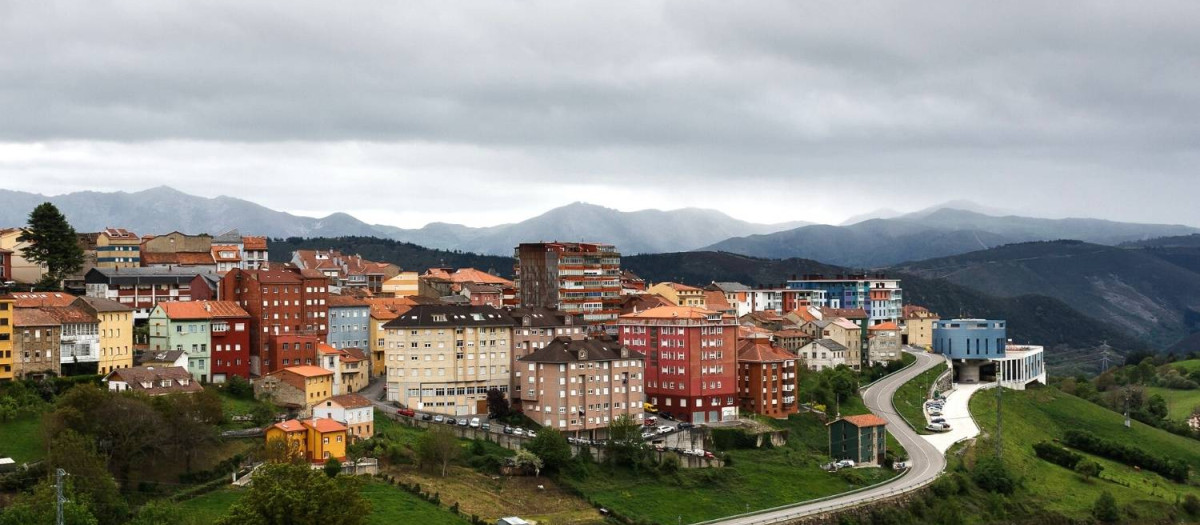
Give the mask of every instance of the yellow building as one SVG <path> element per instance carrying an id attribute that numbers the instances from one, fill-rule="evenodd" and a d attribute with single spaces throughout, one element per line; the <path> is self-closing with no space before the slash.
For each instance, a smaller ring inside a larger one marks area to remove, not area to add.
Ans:
<path id="1" fill-rule="evenodd" d="M 285 368 L 274 373 L 271 375 L 279 375 L 281 380 L 302 392 L 305 406 L 310 407 L 334 394 L 334 373 L 318 366 L 306 365 Z"/>
<path id="2" fill-rule="evenodd" d="M 14 322 L 13 317 L 14 307 L 12 297 L 0 296 L 0 381 L 8 381 L 14 379 L 14 355 L 13 330 Z"/>
<path id="3" fill-rule="evenodd" d="M 96 268 L 124 268 L 140 266 L 140 249 L 141 239 L 137 234 L 121 228 L 108 228 L 97 235 L 95 248 L 96 254 Z"/>
<path id="4" fill-rule="evenodd" d="M 690 286 L 679 283 L 669 282 L 665 282 L 654 285 L 646 291 L 649 293 L 659 295 L 670 301 L 677 306 L 681 306 L 701 308 L 707 308 L 704 290 L 700 288 Z"/>
<path id="5" fill-rule="evenodd" d="M 390 294 L 394 297 L 402 297 L 419 295 L 419 273 L 414 271 L 405 271 L 383 282 L 381 286 L 381 292 L 385 294 Z"/>
<path id="6" fill-rule="evenodd" d="M 939 316 L 923 307 L 914 305 L 904 305 L 901 320 L 901 336 L 903 344 L 924 348 L 928 350 L 932 348 L 932 336 L 934 324 L 939 320 Z"/>
<path id="7" fill-rule="evenodd" d="M 0 228 L 0 249 L 11 250 L 12 280 L 23 283 L 36 283 L 47 271 L 46 267 L 28 260 L 23 255 L 23 250 L 30 244 L 26 242 L 20 242 L 16 239 L 22 234 L 21 228 Z"/>
<path id="8" fill-rule="evenodd" d="M 85 296 L 77 299 L 76 303 L 99 320 L 99 338 L 100 350 L 98 364 L 98 374 L 105 374 L 120 368 L 129 368 L 133 366 L 133 308 L 115 301 Z"/>
<path id="9" fill-rule="evenodd" d="M 372 373 L 378 377 L 386 375 L 385 358 L 385 346 L 383 325 L 409 310 L 416 303 L 409 299 L 401 298 L 373 298 L 367 300 L 370 306 L 370 318 L 368 327 L 369 339 L 369 347 Z"/>
<path id="10" fill-rule="evenodd" d="M 319 418 L 308 420 L 288 420 L 268 427 L 264 434 L 267 443 L 277 439 L 284 439 L 289 443 L 289 447 L 297 452 L 311 463 L 321 463 L 335 458 L 343 462 L 346 458 L 347 430 L 345 425 L 331 419 Z"/>

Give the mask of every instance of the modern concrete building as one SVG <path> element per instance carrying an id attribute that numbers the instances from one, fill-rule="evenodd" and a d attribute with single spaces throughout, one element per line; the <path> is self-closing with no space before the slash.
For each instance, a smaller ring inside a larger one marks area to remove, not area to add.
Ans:
<path id="1" fill-rule="evenodd" d="M 644 373 L 644 355 L 630 350 L 609 336 L 592 339 L 573 339 L 568 336 L 558 336 L 547 345 L 520 358 L 514 371 L 513 399 L 518 401 L 527 416 L 545 426 L 576 435 L 585 432 L 594 437 L 597 430 L 604 429 L 616 417 L 627 416 L 638 422 L 642 418 L 645 395 L 643 387 Z"/>
<path id="2" fill-rule="evenodd" d="M 1029 384 L 1036 383 L 1047 384 L 1047 374 L 1044 361 L 1044 350 L 1042 346 L 1020 345 L 1010 343 L 1006 345 L 1004 357 L 992 358 L 996 377 L 1001 386 L 1016 390 L 1024 390 Z"/>
<path id="3" fill-rule="evenodd" d="M 992 359 L 1005 357 L 1006 338 L 1006 322 L 1002 320 L 968 319 L 938 320 L 934 325 L 933 336 L 933 350 L 951 360 L 954 370 L 954 381 L 968 383 L 986 380 L 981 374 L 981 368 L 989 364 Z"/>
<path id="4" fill-rule="evenodd" d="M 620 315 L 621 283 L 620 254 L 612 244 L 551 242 L 547 243 L 523 243 L 515 248 L 516 268 L 516 283 L 520 306 L 555 308 L 567 313 L 580 316 L 585 322 L 611 324 Z"/>
<path id="5" fill-rule="evenodd" d="M 772 344 L 769 338 L 755 337 L 742 340 L 738 345 L 737 364 L 737 388 L 742 411 L 759 414 L 775 418 L 784 419 L 798 411 L 796 392 L 797 384 L 796 356 Z"/>
<path id="6" fill-rule="evenodd" d="M 733 420 L 738 417 L 736 356 L 737 352 L 737 325 L 734 317 L 694 307 L 665 306 L 619 317 L 617 324 L 619 341 L 631 350 L 646 355 L 646 393 L 647 401 L 685 421 L 696 423 L 706 423 Z"/>
<path id="7" fill-rule="evenodd" d="M 864 274 L 830 276 L 810 275 L 798 280 L 789 280 L 786 285 L 788 289 L 799 290 L 816 290 L 824 292 L 824 306 L 841 309 L 865 309 L 871 325 L 890 321 L 896 322 L 900 321 L 903 299 L 902 290 L 898 279 L 887 278 L 881 274 L 870 275 Z"/>
<path id="8" fill-rule="evenodd" d="M 384 324 L 385 356 L 388 399 L 412 408 L 434 413 L 457 415 L 487 413 L 487 393 L 492 387 L 508 393 L 514 321 L 508 313 L 494 307 L 420 304 Z"/>

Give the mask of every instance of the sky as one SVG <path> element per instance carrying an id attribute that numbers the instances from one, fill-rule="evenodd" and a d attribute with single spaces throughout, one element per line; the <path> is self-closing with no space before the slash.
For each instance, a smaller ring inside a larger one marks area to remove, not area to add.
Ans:
<path id="1" fill-rule="evenodd" d="M 1200 207 L 1194 205 L 1200 145 L 1200 2 L 866 1 L 753 2 L 267 1 L 0 1 L 0 188 L 51 194 L 83 190 L 130 191 L 165 185 L 202 196 L 230 195 L 296 214 L 319 216 L 342 210 L 369 222 L 408 227 L 439 221 L 481 226 L 521 220 L 569 202 L 584 201 L 624 210 L 702 207 L 763 224 L 799 220 L 833 223 L 878 209 L 914 210 L 957 198 L 1034 217 L 1084 217 L 1200 225 Z"/>

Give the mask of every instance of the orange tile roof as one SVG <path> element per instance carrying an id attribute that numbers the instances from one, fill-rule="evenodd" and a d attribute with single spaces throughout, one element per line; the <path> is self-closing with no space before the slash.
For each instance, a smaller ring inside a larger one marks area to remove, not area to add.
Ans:
<path id="1" fill-rule="evenodd" d="M 450 280 L 456 283 L 466 283 L 470 282 L 474 283 L 491 284 L 495 284 L 507 286 L 511 286 L 515 283 L 506 279 L 472 268 L 461 268 L 448 276 Z"/>
<path id="2" fill-rule="evenodd" d="M 852 309 L 828 308 L 821 308 L 822 313 L 826 318 L 831 317 L 841 317 L 849 319 L 865 319 L 869 317 L 863 308 Z"/>
<path id="3" fill-rule="evenodd" d="M 915 305 L 904 305 L 902 308 L 902 318 L 907 319 L 938 318 L 938 314 L 932 312 L 923 306 Z"/>
<path id="4" fill-rule="evenodd" d="M 308 420 L 303 421 L 304 426 L 311 428 L 320 433 L 343 432 L 347 431 L 347 427 L 339 422 L 332 419 L 324 418 L 320 418 L 316 419 Z"/>
<path id="5" fill-rule="evenodd" d="M 249 251 L 267 251 L 267 241 L 266 237 L 248 236 L 242 236 L 243 245 L 243 249 Z"/>
<path id="6" fill-rule="evenodd" d="M 705 309 L 695 307 L 683 306 L 659 306 L 637 313 L 622 315 L 621 318 L 639 318 L 662 319 L 678 318 L 699 319 L 705 319 L 713 315 L 719 315 L 719 313 Z"/>
<path id="7" fill-rule="evenodd" d="M 724 293 L 717 291 L 705 291 L 704 294 L 706 307 L 712 310 L 720 311 L 731 310 L 733 309 L 725 297 Z"/>
<path id="8" fill-rule="evenodd" d="M 844 416 L 840 419 L 846 421 L 858 427 L 883 426 L 887 424 L 886 420 L 874 414 L 864 414 L 860 415 Z"/>
<path id="9" fill-rule="evenodd" d="M 237 262 L 242 261 L 236 246 L 228 245 L 214 245 L 211 249 L 212 258 L 217 262 Z"/>
<path id="10" fill-rule="evenodd" d="M 30 327 L 61 326 L 60 321 L 52 314 L 39 308 L 15 308 L 13 315 L 13 324 L 17 327 Z"/>
<path id="11" fill-rule="evenodd" d="M 334 294 L 330 294 L 326 304 L 331 307 L 364 307 L 369 306 L 369 303 L 364 299 L 350 295 Z"/>
<path id="12" fill-rule="evenodd" d="M 877 331 L 890 330 L 899 330 L 899 326 L 894 322 L 888 321 L 890 322 L 886 322 L 868 327 L 868 331 L 872 331 L 879 330 Z"/>
<path id="13" fill-rule="evenodd" d="M 340 354 L 341 352 L 337 349 L 325 343 L 319 343 L 317 346 L 318 353 L 325 354 Z"/>
<path id="14" fill-rule="evenodd" d="M 171 301 L 159 303 L 167 317 L 173 319 L 205 319 L 247 317 L 251 316 L 234 301 Z"/>
<path id="15" fill-rule="evenodd" d="M 772 344 L 769 339 L 763 338 L 753 338 L 744 340 L 738 345 L 737 357 L 737 361 L 742 362 L 755 362 L 759 363 L 784 361 L 797 359 L 796 357 L 788 352 Z"/>
<path id="16" fill-rule="evenodd" d="M 293 419 L 273 424 L 271 428 L 277 428 L 288 433 L 304 431 L 304 425 L 300 421 Z"/>
<path id="17" fill-rule="evenodd" d="M 819 319 L 809 311 L 807 307 L 803 308 L 798 308 L 789 313 L 796 316 L 805 322 L 817 320 Z"/>
<path id="18" fill-rule="evenodd" d="M 358 408 L 371 406 L 371 402 L 366 398 L 358 394 L 344 394 L 331 397 L 328 400 L 336 403 L 345 408 Z"/>
<path id="19" fill-rule="evenodd" d="M 67 306 L 63 307 L 55 307 L 45 308 L 44 310 L 51 314 L 60 322 L 64 324 L 88 324 L 99 323 L 98 319 L 86 310 L 78 306 Z"/>
<path id="20" fill-rule="evenodd" d="M 14 307 L 19 308 L 56 307 L 64 307 L 68 306 L 76 300 L 77 296 L 62 292 L 14 292 L 10 294 L 14 300 Z"/>
<path id="21" fill-rule="evenodd" d="M 333 375 L 333 372 L 317 366 L 309 365 L 301 365 L 297 366 L 293 366 L 282 369 L 274 373 L 288 372 L 305 377 L 316 377 L 326 375 Z"/>

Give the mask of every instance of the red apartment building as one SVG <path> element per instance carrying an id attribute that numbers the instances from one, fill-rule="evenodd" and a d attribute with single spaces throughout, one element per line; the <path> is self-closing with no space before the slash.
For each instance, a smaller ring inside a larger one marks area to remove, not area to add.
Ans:
<path id="1" fill-rule="evenodd" d="M 272 268 L 255 270 L 232 269 L 220 281 L 221 298 L 237 303 L 251 315 L 250 356 L 251 373 L 261 376 L 294 364 L 293 359 L 309 359 L 307 355 L 294 355 L 292 336 L 310 336 L 313 342 L 325 342 L 328 331 L 328 278 L 317 270 L 300 270 L 293 268 Z M 282 348 L 285 343 L 289 346 L 286 352 Z M 290 363 L 284 364 L 282 359 L 287 359 Z M 315 361 L 315 353 L 311 358 Z"/>
<path id="2" fill-rule="evenodd" d="M 230 301 L 211 301 L 204 304 L 210 305 L 211 323 L 211 376 L 214 382 L 223 382 L 234 376 L 239 376 L 246 379 L 250 379 L 250 351 L 251 347 L 250 336 L 253 324 L 251 316 L 237 303 Z"/>
<path id="3" fill-rule="evenodd" d="M 738 396 L 743 410 L 775 418 L 784 419 L 798 411 L 796 396 L 797 379 L 796 370 L 797 356 L 775 345 L 766 337 L 752 337 L 740 341 L 738 349 Z"/>
<path id="4" fill-rule="evenodd" d="M 580 316 L 585 322 L 611 324 L 616 321 L 621 309 L 621 286 L 620 255 L 613 245 L 590 243 L 554 243 L 522 243 L 516 249 L 516 283 L 521 306 L 555 308 L 565 313 Z"/>
<path id="5" fill-rule="evenodd" d="M 695 307 L 664 306 L 621 316 L 616 323 L 621 344 L 646 356 L 645 381 L 646 401 L 684 421 L 703 423 L 736 419 L 738 414 L 736 354 L 737 350 L 737 323 L 734 317 Z"/>

